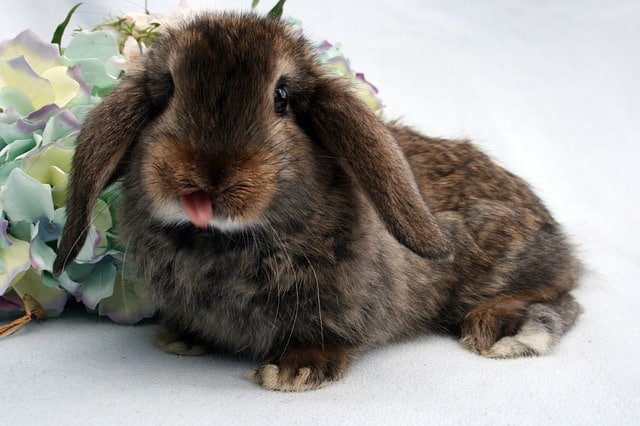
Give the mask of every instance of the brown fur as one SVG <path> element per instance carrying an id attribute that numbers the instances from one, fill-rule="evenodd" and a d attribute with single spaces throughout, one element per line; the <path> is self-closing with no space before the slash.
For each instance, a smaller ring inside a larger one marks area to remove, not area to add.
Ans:
<path id="1" fill-rule="evenodd" d="M 367 109 L 344 80 L 329 75 L 314 58 L 306 42 L 282 24 L 250 15 L 204 15 L 162 37 L 115 91 L 89 117 L 79 138 L 70 187 L 67 222 L 54 269 L 59 274 L 77 253 L 89 227 L 89 212 L 101 188 L 120 177 L 123 182 L 120 234 L 139 275 L 153 293 L 168 330 L 160 334 L 156 343 L 169 352 L 197 355 L 205 349 L 220 350 L 256 358 L 266 362 L 251 377 L 269 389 L 302 390 L 322 386 L 343 376 L 350 362 L 360 350 L 430 332 L 452 333 L 470 350 L 494 358 L 546 353 L 577 317 L 581 309 L 569 293 L 577 284 L 581 268 L 558 224 L 524 181 L 494 163 L 469 142 L 428 138 L 396 122 L 384 123 Z M 211 193 L 214 225 L 202 230 L 188 222 L 178 198 L 195 190 Z M 289 102 L 285 114 L 274 111 L 274 89 L 285 86 Z"/>

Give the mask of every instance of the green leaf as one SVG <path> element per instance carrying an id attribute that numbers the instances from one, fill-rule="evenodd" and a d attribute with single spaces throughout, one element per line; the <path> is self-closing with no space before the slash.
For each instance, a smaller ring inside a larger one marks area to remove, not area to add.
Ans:
<path id="1" fill-rule="evenodd" d="M 251 8 L 254 9 L 256 8 L 259 3 L 259 0 L 253 0 L 252 3 Z"/>
<path id="2" fill-rule="evenodd" d="M 52 40 L 52 44 L 57 44 L 59 47 L 60 53 L 62 53 L 62 48 L 61 44 L 63 35 L 66 28 L 75 10 L 83 4 L 79 3 L 74 6 L 70 10 L 63 22 L 58 25 L 54 33 Z"/>
<path id="3" fill-rule="evenodd" d="M 287 0 L 279 0 L 277 4 L 268 12 L 267 17 L 270 19 L 276 20 L 280 20 L 282 16 L 283 12 L 283 8 L 286 1 Z"/>

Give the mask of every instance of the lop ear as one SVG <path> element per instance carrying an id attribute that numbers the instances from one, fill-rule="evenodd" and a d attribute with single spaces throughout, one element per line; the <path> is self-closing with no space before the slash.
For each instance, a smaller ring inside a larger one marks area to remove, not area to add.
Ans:
<path id="1" fill-rule="evenodd" d="M 451 243 L 437 222 L 419 191 L 412 172 L 398 144 L 385 126 L 353 92 L 350 86 L 340 79 L 327 77 L 320 80 L 310 101 L 305 119 L 305 124 L 312 135 L 335 156 L 344 159 L 351 171 L 352 177 L 358 181 L 361 187 L 368 195 L 388 229 L 396 239 L 418 255 L 432 259 L 443 259 L 449 257 L 452 253 Z"/>
<path id="2" fill-rule="evenodd" d="M 117 88 L 100 104 L 91 111 L 77 140 L 77 145 L 72 164 L 72 170 L 68 190 L 67 217 L 54 266 L 54 274 L 58 276 L 77 255 L 84 243 L 90 227 L 92 209 L 99 194 L 107 185 L 117 179 L 122 170 L 122 160 L 149 118 L 150 112 L 150 102 L 144 82 L 144 75 L 141 71 L 133 70 L 125 77 Z"/>

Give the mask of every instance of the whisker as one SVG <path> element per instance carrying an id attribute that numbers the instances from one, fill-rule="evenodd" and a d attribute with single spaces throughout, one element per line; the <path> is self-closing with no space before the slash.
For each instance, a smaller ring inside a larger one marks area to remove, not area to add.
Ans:
<path id="1" fill-rule="evenodd" d="M 299 287 L 300 283 L 296 280 L 295 282 L 296 300 L 294 315 L 292 323 L 291 330 L 286 343 L 283 349 L 282 354 L 286 353 L 286 351 L 288 348 L 294 333 L 296 324 L 297 322 L 299 306 Z"/>
<path id="2" fill-rule="evenodd" d="M 283 353 L 288 348 L 294 333 L 297 322 L 299 308 L 300 304 L 299 295 L 299 287 L 300 283 L 297 277 L 296 269 L 290 254 L 274 226 L 266 219 L 266 223 L 274 237 L 274 242 L 283 254 L 294 282 L 296 294 L 295 308 L 290 332 L 283 350 Z M 276 316 L 274 319 L 274 327 L 277 326 L 277 318 L 279 314 L 282 290 L 280 286 L 281 284 L 281 280 L 279 276 L 276 279 L 276 293 L 278 298 L 277 301 Z M 278 274 L 283 273 L 278 269 Z"/>
<path id="3" fill-rule="evenodd" d="M 127 257 L 127 252 L 129 251 L 129 247 L 131 242 L 131 236 L 129 236 L 125 245 L 125 249 L 123 254 L 122 263 L 120 274 L 121 279 L 120 282 L 120 288 L 124 296 L 126 289 L 125 269 Z M 124 311 L 129 313 L 130 311 L 128 304 L 128 298 L 123 296 L 122 300 L 124 304 Z"/>
<path id="4" fill-rule="evenodd" d="M 323 323 L 321 303 L 320 290 L 320 286 L 318 277 L 317 272 L 313 266 L 313 265 L 303 249 L 301 249 L 300 245 L 296 244 L 299 253 L 304 257 L 312 272 L 314 277 L 318 307 L 318 316 L 320 329 L 321 347 L 324 351 L 324 327 Z"/>
<path id="5" fill-rule="evenodd" d="M 317 274 L 315 269 L 310 261 L 304 252 L 303 254 L 306 260 L 313 273 L 316 287 L 316 294 L 318 306 L 318 312 L 320 329 L 321 345 L 322 350 L 324 350 L 324 334 L 321 303 L 320 290 L 320 286 Z"/>

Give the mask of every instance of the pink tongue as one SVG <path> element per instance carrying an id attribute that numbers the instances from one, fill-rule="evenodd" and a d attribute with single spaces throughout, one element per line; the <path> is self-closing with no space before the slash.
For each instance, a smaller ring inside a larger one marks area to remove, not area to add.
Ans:
<path id="1" fill-rule="evenodd" d="M 194 225 L 200 228 L 206 228 L 213 217 L 213 211 L 211 195 L 203 191 L 198 191 L 193 193 L 181 196 L 180 199 L 184 210 L 191 221 Z"/>

